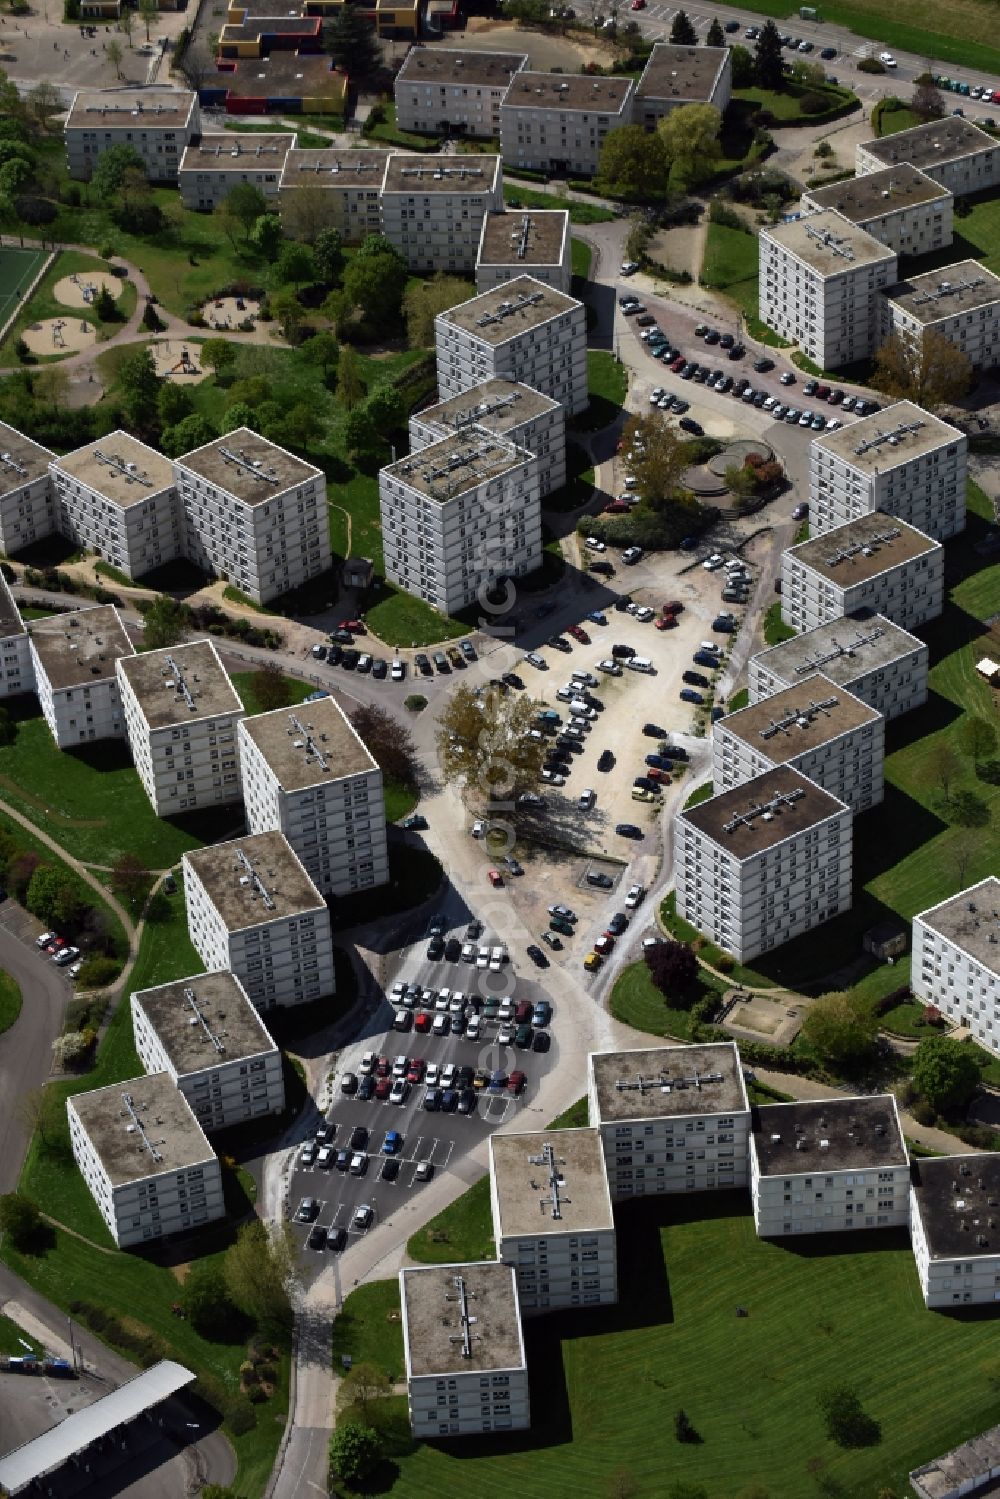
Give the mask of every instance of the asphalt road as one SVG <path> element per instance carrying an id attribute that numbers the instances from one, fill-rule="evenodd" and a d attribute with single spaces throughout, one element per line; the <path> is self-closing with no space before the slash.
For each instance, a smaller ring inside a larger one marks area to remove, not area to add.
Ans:
<path id="1" fill-rule="evenodd" d="M 64 1009 L 71 991 L 63 974 L 11 931 L 5 921 L 22 913 L 9 899 L 0 905 L 0 968 L 11 974 L 22 990 L 22 1010 L 13 1027 L 0 1036 L 0 1095 L 6 1102 L 0 1110 L 0 1194 L 16 1189 L 30 1133 L 14 1101 L 47 1082 L 51 1068 L 51 1045 L 61 1031 Z"/>

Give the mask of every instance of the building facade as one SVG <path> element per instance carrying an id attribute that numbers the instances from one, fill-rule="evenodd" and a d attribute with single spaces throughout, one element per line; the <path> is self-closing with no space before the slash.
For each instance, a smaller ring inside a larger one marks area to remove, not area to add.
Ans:
<path id="1" fill-rule="evenodd" d="M 601 150 L 608 131 L 631 123 L 634 82 L 626 77 L 579 75 L 522 70 L 513 77 L 500 109 L 500 136 L 502 157 L 507 167 L 569 176 L 593 176 L 597 172 Z"/>
<path id="2" fill-rule="evenodd" d="M 393 152 L 386 162 L 380 201 L 382 232 L 414 270 L 472 272 L 475 268 L 485 216 L 503 210 L 503 189 L 501 157 L 478 154 L 427 157 Z"/>
<path id="3" fill-rule="evenodd" d="M 880 511 L 873 511 L 785 550 L 782 561 L 781 613 L 786 623 L 801 632 L 868 608 L 911 630 L 942 613 L 944 583 L 944 546 L 908 524 Z"/>
<path id="4" fill-rule="evenodd" d="M 291 149 L 285 160 L 279 188 L 279 202 L 283 230 L 292 237 L 302 237 L 328 227 L 337 229 L 346 244 L 360 244 L 367 235 L 382 233 L 381 192 L 389 151 L 374 149 Z"/>
<path id="5" fill-rule="evenodd" d="M 58 530 L 69 540 L 103 558 L 133 579 L 184 554 L 184 542 L 171 461 L 129 434 L 120 430 L 50 462 L 50 470 Z"/>
<path id="6" fill-rule="evenodd" d="M 289 153 L 295 145 L 296 137 L 287 133 L 249 135 L 232 132 L 207 133 L 186 147 L 178 169 L 178 184 L 183 205 L 191 210 L 213 211 L 236 186 L 248 185 L 256 188 L 270 204 L 277 202 L 282 174 Z"/>
<path id="7" fill-rule="evenodd" d="M 750 703 L 755 704 L 783 689 L 795 686 L 805 677 L 818 672 L 873 707 L 888 721 L 923 704 L 927 699 L 928 649 L 925 643 L 883 617 L 865 612 L 818 627 L 750 657 L 748 676 Z"/>
<path id="8" fill-rule="evenodd" d="M 96 739 L 125 737 L 125 721 L 120 696 L 116 666 L 118 659 L 135 653 L 114 605 L 102 605 L 36 620 L 28 628 L 31 664 L 40 707 L 58 748 L 65 749 Z"/>
<path id="9" fill-rule="evenodd" d="M 55 455 L 7 424 L 0 421 L 0 550 L 9 556 L 56 531 L 56 515 L 49 467 Z"/>
<path id="10" fill-rule="evenodd" d="M 183 151 L 200 130 L 200 112 L 196 93 L 164 88 L 78 90 L 63 125 L 69 176 L 89 181 L 101 154 L 114 145 L 128 145 L 139 153 L 150 181 L 176 183 Z"/>
<path id="11" fill-rule="evenodd" d="M 711 104 L 723 114 L 730 101 L 732 86 L 732 68 L 729 47 L 687 46 L 658 41 L 653 48 L 635 92 L 631 122 L 653 130 L 659 120 L 676 108 L 693 104 Z"/>
<path id="12" fill-rule="evenodd" d="M 394 92 L 397 125 L 403 130 L 432 135 L 458 134 L 484 139 L 496 139 L 500 136 L 501 104 L 513 77 L 528 63 L 527 54 L 507 54 L 473 50 L 415 46 L 409 51 L 395 79 Z"/>
<path id="13" fill-rule="evenodd" d="M 856 148 L 856 173 L 860 176 L 903 165 L 917 168 L 948 189 L 955 197 L 995 187 L 1000 179 L 1000 151 L 994 138 L 967 119 L 953 116 L 940 120 L 933 120 L 879 139 L 859 143 Z"/>
<path id="14" fill-rule="evenodd" d="M 27 631 L 6 579 L 0 575 L 0 698 L 12 697 L 35 690 L 35 676 Z"/>
<path id="15" fill-rule="evenodd" d="M 881 342 L 894 335 L 919 348 L 927 334 L 933 332 L 948 340 L 977 369 L 994 367 L 1000 357 L 1000 278 L 978 261 L 966 260 L 904 281 L 887 290 L 881 302 Z"/>
<path id="16" fill-rule="evenodd" d="M 911 988 L 915 998 L 938 1009 L 950 1022 L 967 1027 L 977 1042 L 991 1052 L 1000 1053 L 1000 879 L 991 876 L 917 915 L 912 922 Z"/>
<path id="17" fill-rule="evenodd" d="M 477 291 L 482 292 L 527 273 L 536 280 L 566 294 L 570 292 L 572 279 L 571 242 L 568 210 L 511 209 L 498 213 L 491 213 L 484 216 L 475 270 Z"/>
<path id="18" fill-rule="evenodd" d="M 1000 1299 L 1000 1234 L 998 1228 L 1000 1196 L 1000 1156 L 993 1152 L 914 1159 L 911 1165 L 910 1201 L 910 1234 L 916 1268 L 925 1305 L 930 1308 L 948 1308 L 972 1304 L 996 1306 Z"/>
<path id="19" fill-rule="evenodd" d="M 561 488 L 566 481 L 565 411 L 558 401 L 524 385 L 504 379 L 494 379 L 425 408 L 410 416 L 409 429 L 411 454 L 474 425 L 504 438 L 533 455 L 538 467 L 539 493 L 541 497 Z"/>
<path id="20" fill-rule="evenodd" d="M 834 210 L 901 256 L 920 255 L 949 246 L 952 242 L 954 197 L 950 190 L 924 172 L 906 162 L 811 190 L 802 194 L 802 208 L 808 211 Z"/>

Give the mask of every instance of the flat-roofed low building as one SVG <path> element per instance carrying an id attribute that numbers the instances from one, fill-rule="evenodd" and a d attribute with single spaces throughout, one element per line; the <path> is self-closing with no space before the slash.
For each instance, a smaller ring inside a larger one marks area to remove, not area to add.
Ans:
<path id="1" fill-rule="evenodd" d="M 388 150 L 331 147 L 318 149 L 291 149 L 285 160 L 279 190 L 279 202 L 283 230 L 292 237 L 310 238 L 315 232 L 329 227 L 337 229 L 346 244 L 360 244 L 367 235 L 381 233 L 381 190 L 389 154 Z"/>
<path id="2" fill-rule="evenodd" d="M 1000 150 L 994 137 L 967 119 L 953 116 L 940 120 L 933 120 L 881 138 L 859 143 L 856 147 L 856 172 L 860 176 L 905 164 L 918 168 L 950 190 L 956 197 L 994 187 L 1000 179 Z"/>
<path id="3" fill-rule="evenodd" d="M 749 1105 L 737 1046 L 731 1042 L 591 1053 L 588 1060 L 589 1121 L 600 1133 L 612 1198 L 617 1201 L 644 1195 L 745 1187 L 748 1180 Z"/>
<path id="4" fill-rule="evenodd" d="M 200 112 L 196 93 L 163 87 L 77 91 L 63 125 L 69 176 L 89 181 L 101 155 L 114 145 L 129 145 L 141 156 L 148 180 L 176 183 L 183 151 L 200 129 Z"/>
<path id="5" fill-rule="evenodd" d="M 407 54 L 393 84 L 397 125 L 403 130 L 432 135 L 456 134 L 485 139 L 497 139 L 500 134 L 500 106 L 514 75 L 528 63 L 527 55 L 434 46 L 413 46 Z"/>
<path id="6" fill-rule="evenodd" d="M 503 159 L 508 168 L 578 176 L 594 176 L 597 171 L 601 150 L 609 131 L 631 123 L 634 85 L 632 78 L 622 76 L 557 73 L 521 70 L 512 78 L 500 110 L 500 137 Z"/>
<path id="7" fill-rule="evenodd" d="M 900 163 L 868 174 L 810 189 L 802 195 L 802 207 L 807 210 L 833 209 L 900 255 L 920 255 L 952 244 L 954 197 L 948 188 L 909 163 Z"/>
<path id="8" fill-rule="evenodd" d="M 955 427 L 910 401 L 898 401 L 881 411 L 834 432 L 813 439 L 810 449 L 809 489 L 810 527 L 815 536 L 876 510 L 901 520 L 939 542 L 965 529 L 968 439 Z"/>
<path id="9" fill-rule="evenodd" d="M 572 279 L 571 244 L 568 210 L 508 209 L 502 212 L 490 213 L 484 217 L 476 265 L 476 287 L 481 292 L 528 272 L 534 279 L 569 294 Z"/>
<path id="10" fill-rule="evenodd" d="M 502 169 L 500 155 L 473 154 L 428 156 L 392 153 L 387 160 L 380 200 L 382 231 L 413 270 L 472 272 L 475 268 L 484 218 L 490 213 L 503 210 Z"/>
<path id="11" fill-rule="evenodd" d="M 910 1471 L 909 1482 L 917 1499 L 965 1499 L 965 1496 L 979 1494 L 985 1499 L 995 1493 L 997 1476 L 1000 1472 L 1000 1426 L 992 1426 L 938 1458 Z"/>
<path id="12" fill-rule="evenodd" d="M 919 349 L 926 334 L 933 332 L 948 340 L 976 368 L 993 368 L 1000 359 L 1000 278 L 979 261 L 966 260 L 902 281 L 887 289 L 881 303 L 881 340 L 895 335 Z"/>
<path id="13" fill-rule="evenodd" d="M 235 186 L 249 185 L 256 188 L 270 204 L 277 200 L 282 172 L 289 153 L 295 144 L 296 137 L 286 132 L 245 134 L 233 132 L 205 133 L 185 149 L 178 171 L 178 184 L 184 206 L 192 210 L 213 211 Z"/>
<path id="14" fill-rule="evenodd" d="M 759 237 L 759 317 L 784 338 L 797 343 L 806 355 L 826 370 L 870 356 L 877 345 L 880 323 L 879 293 L 897 280 L 897 253 L 835 210 L 824 209 L 795 220 L 762 228 Z"/>
<path id="15" fill-rule="evenodd" d="M 1000 1153 L 978 1152 L 974 1154 L 914 1158 L 910 1170 L 910 1230 L 913 1253 L 925 1305 L 932 1309 L 974 1304 L 995 1306 L 1000 1300 Z M 960 1492 L 975 1492 L 964 1488 Z"/>
<path id="16" fill-rule="evenodd" d="M 327 905 L 283 834 L 266 832 L 186 852 L 182 859 L 189 935 L 207 970 L 227 969 L 238 976 L 253 1004 L 260 1010 L 304 1004 L 333 994 L 335 988 L 331 928 Z"/>
<path id="17" fill-rule="evenodd" d="M 953 1023 L 967 1027 L 980 1045 L 1000 1055 L 1000 879 L 990 876 L 914 916 L 912 927 L 911 989 L 916 999 L 935 1007 Z"/>
<path id="18" fill-rule="evenodd" d="M 58 529 L 66 538 L 101 557 L 133 579 L 183 555 L 184 541 L 171 460 L 125 431 L 119 430 L 50 462 L 50 470 Z"/>
<path id="19" fill-rule="evenodd" d="M 527 1430 L 530 1425 L 529 1379 L 522 1330 L 516 1273 L 512 1266 L 497 1262 L 477 1262 L 401 1269 L 399 1275 L 409 1419 L 413 1436 L 427 1440 L 492 1432 Z"/>
<path id="20" fill-rule="evenodd" d="M 468 427 L 380 470 L 380 500 L 386 579 L 450 616 L 488 593 L 498 579 L 525 576 L 542 564 L 541 513 L 537 459 L 517 444 L 476 425 Z"/>
<path id="21" fill-rule="evenodd" d="M 493 1224 L 498 1259 L 515 1268 L 521 1310 L 525 1314 L 581 1306 L 614 1304 L 618 1298 L 615 1230 L 606 1163 L 600 1135 L 595 1128 L 492 1135 L 490 1139 L 490 1181 Z"/>
<path id="22" fill-rule="evenodd" d="M 409 434 L 412 454 L 472 425 L 509 440 L 532 454 L 538 463 L 539 493 L 542 497 L 562 487 L 566 481 L 565 411 L 558 401 L 523 384 L 497 378 L 424 408 L 410 417 Z"/>
<path id="23" fill-rule="evenodd" d="M 797 685 L 804 677 L 818 672 L 878 710 L 887 721 L 922 705 L 927 699 L 928 649 L 925 643 L 882 616 L 864 612 L 817 627 L 750 657 L 748 672 L 750 702 L 754 704 L 783 689 Z"/>
<path id="24" fill-rule="evenodd" d="M 387 843 L 383 778 L 377 763 L 335 698 L 329 696 L 289 709 L 282 709 L 243 720 L 239 730 L 240 758 L 247 825 L 252 834 L 276 830 L 284 835 L 321 893 L 343 896 L 388 882 Z"/>
<path id="25" fill-rule="evenodd" d="M 120 658 L 116 664 L 120 697 L 133 760 L 157 817 L 168 817 L 241 799 L 237 744 L 237 726 L 244 714 L 243 704 L 211 640 L 203 640 Z"/>
<path id="26" fill-rule="evenodd" d="M 760 1238 L 777 1238 L 795 1234 L 906 1227 L 909 1221 L 909 1158 L 892 1093 L 758 1106 L 753 1110 L 750 1143 L 751 1188 L 755 1226 Z"/>
<path id="27" fill-rule="evenodd" d="M 674 823 L 676 905 L 678 915 L 740 961 L 746 961 L 785 943 L 849 909 L 852 901 L 852 811 L 846 803 L 786 763 L 677 813 Z"/>
<path id="28" fill-rule="evenodd" d="M 200 98 L 206 106 L 220 107 L 230 114 L 317 113 L 343 114 L 347 103 L 348 75 L 336 69 L 330 58 L 322 53 L 273 51 L 269 56 L 227 61 L 201 83 Z"/>
<path id="29" fill-rule="evenodd" d="M 35 687 L 34 671 L 27 630 L 6 579 L 0 574 L 0 698 L 10 697 L 33 691 Z"/>
<path id="30" fill-rule="evenodd" d="M 781 611 L 784 621 L 798 631 L 809 630 L 862 609 L 871 609 L 910 630 L 939 615 L 943 609 L 944 546 L 904 521 L 876 510 L 785 550 L 782 559 Z"/>
<path id="31" fill-rule="evenodd" d="M 210 1131 L 283 1110 L 285 1098 L 281 1054 L 238 978 L 225 970 L 193 976 L 131 994 L 131 1009 L 136 1049 L 148 1074 L 166 1072 L 187 1100 L 203 1130 Z"/>
<path id="32" fill-rule="evenodd" d="M 220 1164 L 186 1098 L 165 1070 L 70 1096 L 66 1102 L 72 1153 L 98 1208 L 119 1249 L 133 1247 L 198 1228 L 225 1215 Z"/>
<path id="33" fill-rule="evenodd" d="M 29 647 L 36 691 L 43 714 L 58 748 L 63 749 L 101 738 L 124 738 L 126 731 L 116 668 L 117 661 L 135 652 L 114 605 L 101 605 L 30 622 L 28 627 Z"/>
<path id="34" fill-rule="evenodd" d="M 660 119 L 677 108 L 693 104 L 710 104 L 723 113 L 730 102 L 732 87 L 732 67 L 729 47 L 690 46 L 658 41 L 653 48 L 636 89 L 631 122 L 652 130 Z"/>
<path id="35" fill-rule="evenodd" d="M 230 17 L 219 33 L 218 58 L 265 58 L 276 50 L 298 52 L 305 54 L 322 52 L 322 19 L 319 15 L 298 14 L 277 15 L 268 17 L 243 12 L 238 20 Z"/>
<path id="36" fill-rule="evenodd" d="M 568 417 L 582 412 L 588 404 L 586 310 L 581 302 L 525 274 L 439 314 L 434 321 L 439 398 L 459 394 L 496 377 L 529 385 L 563 404 Z"/>
<path id="37" fill-rule="evenodd" d="M 50 469 L 54 454 L 6 423 L 0 421 L 0 550 L 10 556 L 57 530 Z"/>
<path id="38" fill-rule="evenodd" d="M 738 786 L 781 764 L 790 765 L 842 801 L 857 814 L 883 800 L 884 760 L 884 720 L 877 710 L 818 673 L 719 720 L 713 728 L 713 784 L 716 793 Z"/>

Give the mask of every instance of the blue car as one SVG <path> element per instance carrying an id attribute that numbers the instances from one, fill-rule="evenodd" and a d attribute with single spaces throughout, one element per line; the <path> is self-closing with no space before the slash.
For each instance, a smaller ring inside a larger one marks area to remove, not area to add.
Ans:
<path id="1" fill-rule="evenodd" d="M 683 701 L 700 705 L 704 703 L 704 698 L 702 694 L 690 688 L 683 688 L 680 692 L 680 699 Z"/>
<path id="2" fill-rule="evenodd" d="M 599 625 L 606 626 L 608 622 L 605 614 L 600 611 L 593 611 L 587 614 L 586 618 L 591 622 Z"/>
<path id="3" fill-rule="evenodd" d="M 667 758 L 656 753 L 652 753 L 645 756 L 645 765 L 668 772 L 672 769 L 672 762 Z"/>
<path id="4" fill-rule="evenodd" d="M 395 1155 L 401 1151 L 403 1144 L 403 1138 L 400 1132 L 395 1130 L 391 1130 L 386 1133 L 381 1149 L 382 1153 L 386 1155 Z"/>

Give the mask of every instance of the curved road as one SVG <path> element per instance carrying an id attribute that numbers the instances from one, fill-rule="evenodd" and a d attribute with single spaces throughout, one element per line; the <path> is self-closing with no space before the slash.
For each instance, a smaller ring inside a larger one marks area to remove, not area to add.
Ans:
<path id="1" fill-rule="evenodd" d="M 70 993 L 61 971 L 45 960 L 4 926 L 0 925 L 0 967 L 9 973 L 21 987 L 22 1007 L 17 1023 L 0 1037 L 0 1095 L 6 1102 L 0 1113 L 0 1195 L 16 1188 L 31 1131 L 22 1118 L 14 1101 L 48 1081 L 52 1060 L 51 1045 L 61 1031 L 64 1011 Z M 12 903 L 5 901 L 0 913 Z"/>

